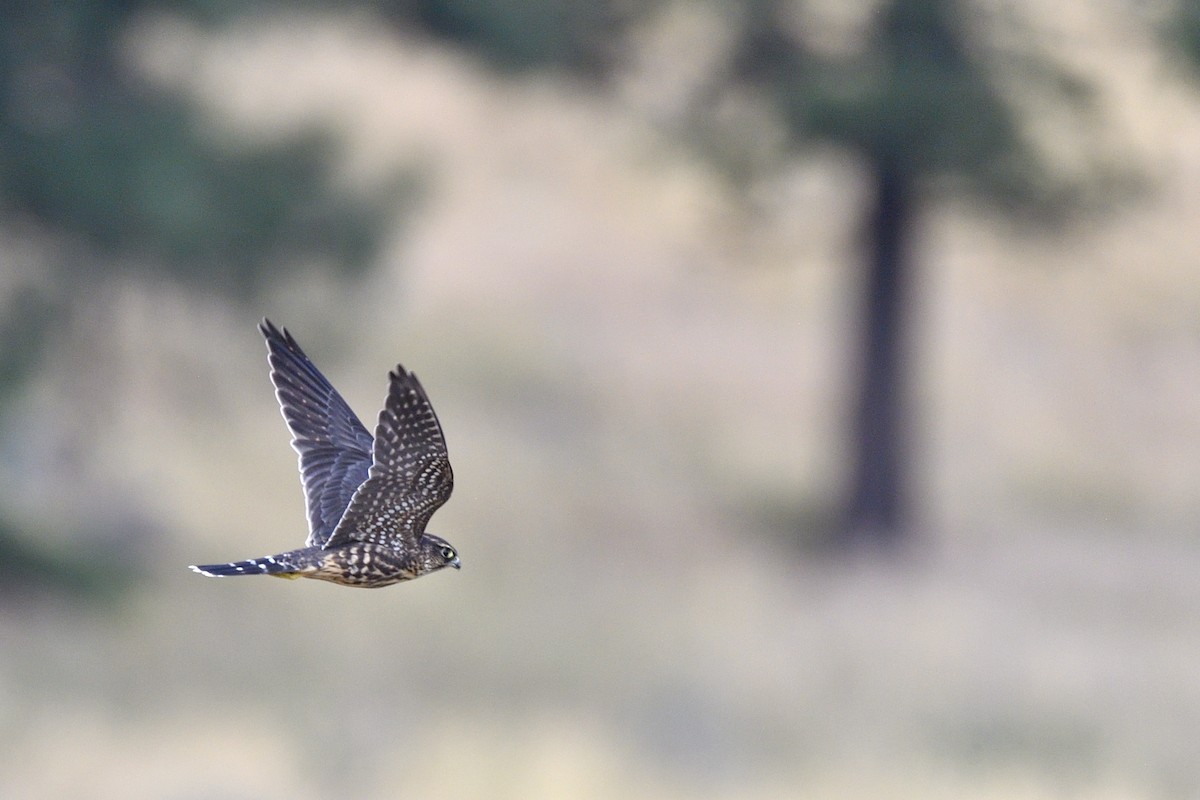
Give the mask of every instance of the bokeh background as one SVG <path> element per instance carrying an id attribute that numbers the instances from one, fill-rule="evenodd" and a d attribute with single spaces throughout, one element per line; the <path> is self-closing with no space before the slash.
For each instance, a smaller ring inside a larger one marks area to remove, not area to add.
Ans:
<path id="1" fill-rule="evenodd" d="M 253 5 L 190 0 L 108 3 L 9 3 L 0 30 L 0 796 L 39 798 L 1191 798 L 1200 794 L 1200 382 L 1200 11 L 1195 3 L 884 0 L 880 2 L 428 0 Z M 304 540 L 304 504 L 255 325 L 264 314 L 287 326 L 370 426 L 397 360 L 419 373 L 443 421 L 456 472 L 457 492 L 430 527 L 459 547 L 464 569 L 376 592 L 309 582 L 201 579 L 185 565 L 275 553 Z"/>

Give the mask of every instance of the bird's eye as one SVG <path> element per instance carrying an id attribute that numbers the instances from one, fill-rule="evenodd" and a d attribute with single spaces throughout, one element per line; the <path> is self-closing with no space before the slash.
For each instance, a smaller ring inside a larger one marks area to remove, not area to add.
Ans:
<path id="1" fill-rule="evenodd" d="M 454 549 L 448 546 L 444 546 L 440 548 L 440 553 L 443 558 L 448 561 L 453 560 L 456 556 Z"/>

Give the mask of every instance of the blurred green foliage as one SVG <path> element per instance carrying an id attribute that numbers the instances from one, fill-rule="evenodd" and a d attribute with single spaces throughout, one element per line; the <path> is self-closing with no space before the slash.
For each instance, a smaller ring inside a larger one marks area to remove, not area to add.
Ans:
<path id="1" fill-rule="evenodd" d="M 39 537 L 6 520 L 0 520 L 0 602 L 10 600 L 16 604 L 45 591 L 68 600 L 108 606 L 118 600 L 122 592 L 139 577 L 142 564 L 131 548 L 116 544 L 76 549 L 53 548 L 42 545 Z"/>
<path id="2" fill-rule="evenodd" d="M 0 418 L 39 364 L 47 332 L 106 280 L 131 273 L 175 282 L 232 301 L 250 302 L 300 262 L 319 260 L 350 276 L 362 271 L 370 261 L 386 222 L 395 215 L 389 201 L 407 187 L 399 180 L 381 196 L 367 197 L 336 187 L 332 173 L 333 139 L 318 131 L 302 131 L 289 140 L 260 144 L 219 137 L 184 97 L 147 83 L 123 58 L 123 41 L 137 15 L 156 12 L 178 13 L 215 25 L 246 11 L 246 6 L 196 0 L 97 3 L 85 0 L 50 3 L 16 0 L 3 4 L 0 31 L 0 225 L 61 243 L 43 276 L 23 276 L 0 301 Z M 22 539 L 0 513 L 0 564 L 48 581 L 81 586 L 70 564 Z"/>
<path id="3" fill-rule="evenodd" d="M 24 219 L 81 244 L 89 257 L 61 265 L 66 289 L 79 274 L 121 267 L 159 272 L 232 298 L 250 298 L 299 255 L 324 255 L 345 270 L 361 269 L 368 261 L 383 220 L 379 198 L 353 196 L 332 186 L 330 171 L 332 141 L 316 132 L 305 132 L 284 143 L 250 144 L 216 139 L 186 100 L 151 86 L 121 63 L 121 39 L 135 14 L 158 7 L 155 3 L 95 3 L 79 1 L 51 4 L 16 2 L 7 12 L 0 33 L 0 215 Z M 208 20 L 219 16 L 211 3 L 197 3 L 196 12 Z M 192 3 L 162 3 L 171 10 L 191 10 Z"/>
<path id="4" fill-rule="evenodd" d="M 1200 0 L 1176 0 L 1166 15 L 1162 28 L 1163 38 L 1168 46 L 1180 54 L 1188 61 L 1191 68 L 1200 74 Z"/>
<path id="5" fill-rule="evenodd" d="M 399 28 L 418 30 L 474 52 L 499 69 L 510 71 L 530 69 L 562 69 L 588 78 L 601 78 L 619 65 L 623 38 L 631 26 L 659 4 L 654 1 L 640 3 L 578 0 L 376 0 L 377 7 Z"/>
<path id="6" fill-rule="evenodd" d="M 832 55 L 816 51 L 794 26 L 786 24 L 789 4 L 778 0 L 742 0 L 737 18 L 742 19 L 731 70 L 732 87 L 766 95 L 796 148 L 822 140 L 851 150 L 870 164 L 886 162 L 927 186 L 946 178 L 941 187 L 971 192 L 998 208 L 1044 222 L 1063 218 L 1085 188 L 1049 178 L 1056 173 L 1047 157 L 1027 134 L 1022 107 L 1015 103 L 1011 87 L 1019 83 L 1022 93 L 1048 97 L 1048 105 L 1079 115 L 1091 114 L 1091 89 L 1085 81 L 1035 49 L 1019 23 L 996 15 L 982 23 L 967 4 L 956 0 L 894 0 L 882 4 L 871 18 L 860 47 Z"/>

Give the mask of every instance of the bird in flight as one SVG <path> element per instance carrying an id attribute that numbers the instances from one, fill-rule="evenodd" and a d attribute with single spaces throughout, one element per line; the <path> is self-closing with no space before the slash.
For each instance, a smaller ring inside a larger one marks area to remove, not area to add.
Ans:
<path id="1" fill-rule="evenodd" d="M 227 563 L 190 566 L 193 571 L 212 577 L 265 574 L 286 578 L 312 578 L 349 586 L 372 588 L 395 584 L 447 567 L 460 568 L 458 553 L 447 541 L 424 530 L 431 517 L 452 495 L 453 476 L 440 423 L 419 380 L 399 364 L 389 375 L 389 392 L 372 436 L 336 390 L 309 359 L 290 333 L 265 319 L 258 325 L 269 349 L 270 376 L 299 461 L 310 532 L 305 547 L 265 557 Z"/>

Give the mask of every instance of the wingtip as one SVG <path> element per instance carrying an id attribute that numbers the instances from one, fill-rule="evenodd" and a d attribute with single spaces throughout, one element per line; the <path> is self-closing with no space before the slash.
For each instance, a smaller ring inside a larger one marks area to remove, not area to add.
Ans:
<path id="1" fill-rule="evenodd" d="M 393 370 L 389 372 L 389 381 L 419 382 L 416 375 L 413 371 L 406 369 L 402 364 L 398 363 Z"/>
<path id="2" fill-rule="evenodd" d="M 280 346 L 284 349 L 303 356 L 303 352 L 293 336 L 285 326 L 277 326 L 264 316 L 258 327 L 260 332 L 267 342 L 269 351 L 273 351 Z"/>
<path id="3" fill-rule="evenodd" d="M 278 337 L 282 338 L 281 330 L 265 315 L 258 324 L 258 328 L 261 334 L 267 338 Z"/>

